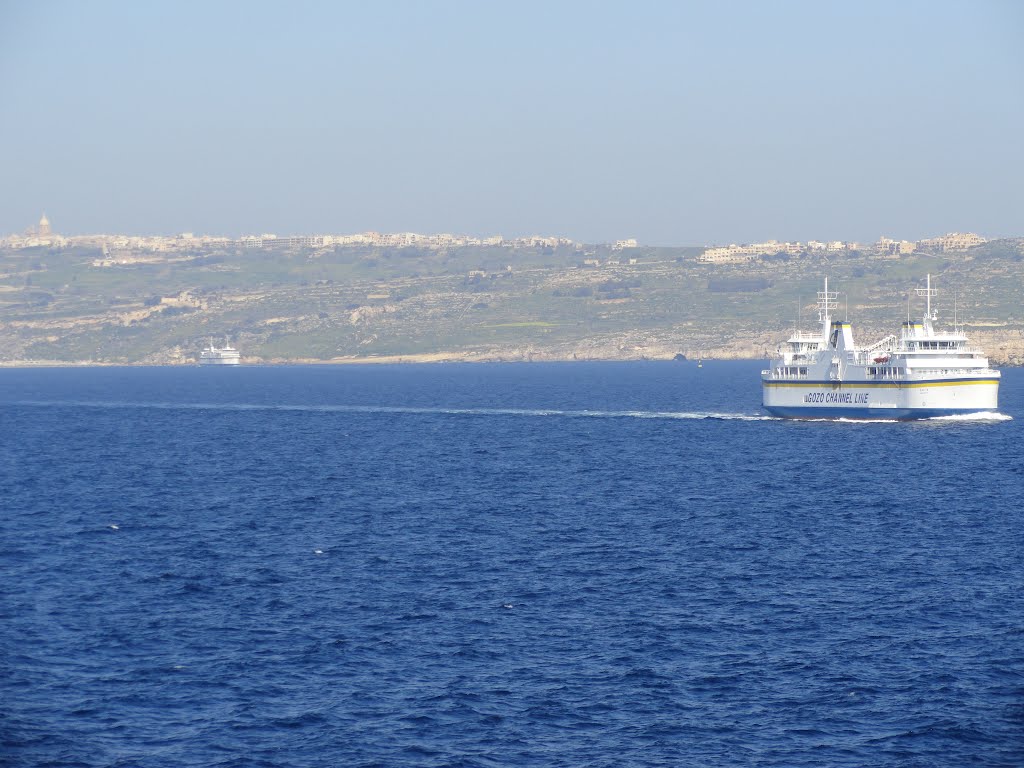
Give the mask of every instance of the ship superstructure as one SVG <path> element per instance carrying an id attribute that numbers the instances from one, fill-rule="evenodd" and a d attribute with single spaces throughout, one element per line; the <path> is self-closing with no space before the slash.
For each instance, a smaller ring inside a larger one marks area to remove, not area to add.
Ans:
<path id="1" fill-rule="evenodd" d="M 991 367 L 983 352 L 972 347 L 963 331 L 954 324 L 952 331 L 937 331 L 933 324 L 938 319 L 930 304 L 936 293 L 928 276 L 925 288 L 915 291 L 925 299 L 926 308 L 922 321 L 904 321 L 899 335 L 890 335 L 867 347 L 856 347 L 850 322 L 832 319 L 832 312 L 837 307 L 838 293 L 829 290 L 827 278 L 816 296 L 820 327 L 816 333 L 795 332 L 779 350 L 769 369 L 762 371 L 763 405 L 771 414 L 789 418 L 917 419 L 948 415 L 996 411 L 1000 373 Z"/>

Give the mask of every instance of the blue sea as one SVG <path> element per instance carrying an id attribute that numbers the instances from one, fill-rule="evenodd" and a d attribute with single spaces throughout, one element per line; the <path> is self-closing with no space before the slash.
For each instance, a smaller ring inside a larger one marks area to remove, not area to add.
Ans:
<path id="1" fill-rule="evenodd" d="M 1004 370 L 999 416 L 906 423 L 791 422 L 768 418 L 760 409 L 759 362 L 629 363 L 0 370 L 0 765 L 30 766 L 1021 766 L 1024 751 L 1024 369 Z"/>

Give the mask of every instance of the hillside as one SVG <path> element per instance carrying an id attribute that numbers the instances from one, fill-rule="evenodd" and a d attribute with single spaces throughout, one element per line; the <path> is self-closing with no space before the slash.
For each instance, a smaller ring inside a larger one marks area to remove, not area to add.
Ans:
<path id="1" fill-rule="evenodd" d="M 502 360 L 671 358 L 678 353 L 711 357 L 760 357 L 793 327 L 799 313 L 810 327 L 815 293 L 825 275 L 841 293 L 840 303 L 864 341 L 893 331 L 907 312 L 907 293 L 930 272 L 939 289 L 940 324 L 952 321 L 954 308 L 970 334 L 1000 365 L 1024 363 L 1024 262 L 1024 239 L 994 241 L 960 254 L 914 254 L 893 259 L 855 253 L 836 258 L 801 256 L 716 265 L 697 262 L 701 248 L 532 248 L 474 247 L 433 250 L 409 248 L 248 249 L 231 247 L 180 254 L 125 253 L 112 256 L 84 248 L 0 250 L 0 363 L 191 364 L 208 338 L 230 337 L 246 362 L 331 361 L 378 359 Z"/>

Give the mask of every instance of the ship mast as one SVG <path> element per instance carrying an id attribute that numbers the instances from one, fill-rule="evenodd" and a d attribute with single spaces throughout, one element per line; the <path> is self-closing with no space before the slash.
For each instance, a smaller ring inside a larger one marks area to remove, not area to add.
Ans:
<path id="1" fill-rule="evenodd" d="M 926 297 L 926 311 L 923 324 L 926 331 L 929 335 L 932 331 L 932 320 L 937 319 L 932 315 L 931 302 L 931 298 L 937 294 L 937 290 L 930 287 L 930 274 L 927 274 L 926 288 L 923 289 L 919 288 L 915 289 L 917 295 Z"/>
<path id="2" fill-rule="evenodd" d="M 822 324 L 822 337 L 827 339 L 829 334 L 831 319 L 830 310 L 838 308 L 838 292 L 830 292 L 828 289 L 828 280 L 826 276 L 824 280 L 824 290 L 817 293 L 817 302 L 819 313 L 819 319 Z"/>

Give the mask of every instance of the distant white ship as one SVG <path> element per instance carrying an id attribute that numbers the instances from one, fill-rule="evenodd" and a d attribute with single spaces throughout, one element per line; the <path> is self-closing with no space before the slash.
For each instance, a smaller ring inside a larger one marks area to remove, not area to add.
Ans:
<path id="1" fill-rule="evenodd" d="M 936 331 L 933 326 L 936 317 L 931 308 L 932 289 L 929 274 L 927 287 L 916 291 L 927 300 L 923 321 L 905 321 L 899 336 L 891 335 L 867 347 L 855 347 L 850 323 L 831 319 L 831 311 L 837 307 L 838 292 L 830 292 L 826 278 L 824 290 L 818 293 L 819 331 L 809 334 L 798 331 L 780 349 L 770 368 L 762 371 L 763 407 L 773 415 L 788 418 L 914 419 L 997 410 L 1000 376 L 982 352 L 970 346 L 966 335 L 954 324 L 953 331 Z"/>
<path id="2" fill-rule="evenodd" d="M 239 365 L 240 361 L 240 355 L 239 351 L 231 346 L 228 340 L 225 340 L 225 346 L 220 348 L 215 347 L 211 338 L 209 347 L 203 350 L 200 355 L 199 362 L 200 365 Z"/>

